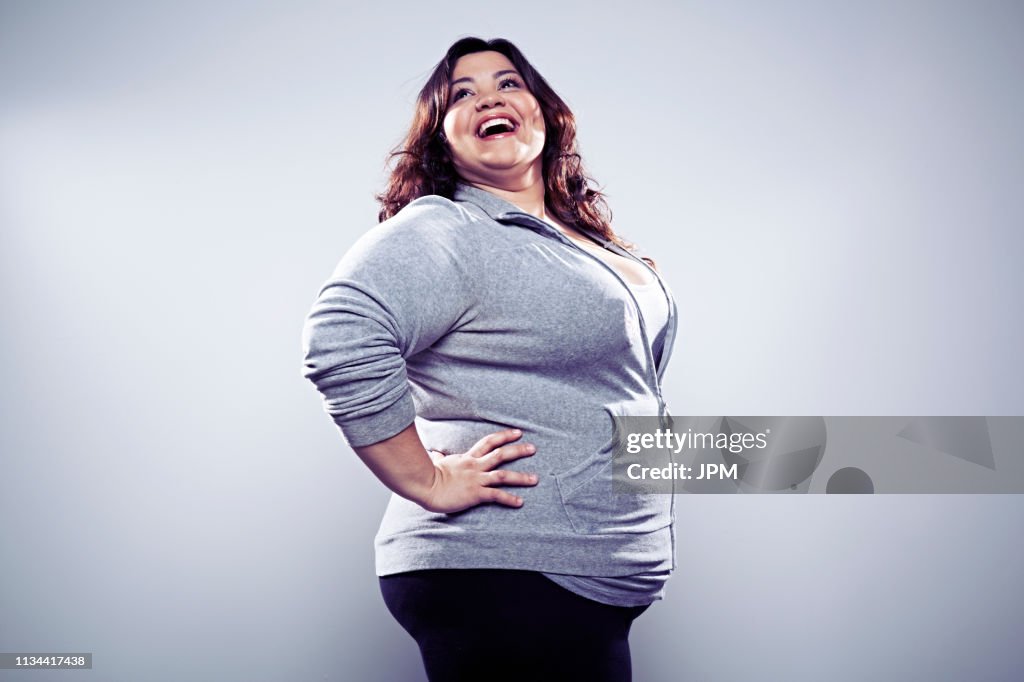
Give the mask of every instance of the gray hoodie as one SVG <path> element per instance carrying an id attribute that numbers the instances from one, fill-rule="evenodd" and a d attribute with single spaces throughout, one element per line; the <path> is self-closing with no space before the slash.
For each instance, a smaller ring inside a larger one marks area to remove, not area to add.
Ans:
<path id="1" fill-rule="evenodd" d="M 613 269 L 566 238 L 560 231 L 489 192 L 460 184 L 452 201 L 438 196 L 422 197 L 362 236 L 343 258 L 320 292 L 304 327 L 305 374 L 323 395 L 325 407 L 352 447 L 384 441 L 414 423 L 426 448 L 447 453 L 464 452 L 486 434 L 509 427 L 523 430 L 522 441 L 536 444 L 536 455 L 504 464 L 507 468 L 538 473 L 538 485 L 511 489 L 525 500 L 521 508 L 484 504 L 456 514 L 432 513 L 399 496 L 393 495 L 376 538 L 377 575 L 431 568 L 507 568 L 580 576 L 666 575 L 674 565 L 673 496 L 615 494 L 611 484 L 612 415 L 667 415 L 659 384 L 672 352 L 677 320 L 675 303 L 663 282 L 670 312 L 659 366 L 655 365 L 646 329 L 632 293 Z M 589 231 L 591 238 L 622 256 L 636 256 Z"/>

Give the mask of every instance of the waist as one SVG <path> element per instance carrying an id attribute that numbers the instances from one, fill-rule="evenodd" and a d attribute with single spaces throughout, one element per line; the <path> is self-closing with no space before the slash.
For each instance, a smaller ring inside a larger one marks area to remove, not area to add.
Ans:
<path id="1" fill-rule="evenodd" d="M 609 532 L 589 534 L 579 533 L 568 524 L 561 529 L 532 527 L 526 520 L 490 528 L 420 519 L 416 522 L 396 507 L 393 498 L 375 541 L 377 575 L 382 576 L 407 571 L 425 569 L 500 568 L 572 575 L 616 577 L 670 571 L 673 567 L 671 519 L 666 517 L 664 526 L 644 532 Z M 509 511 L 521 513 L 526 507 L 521 508 Z"/>

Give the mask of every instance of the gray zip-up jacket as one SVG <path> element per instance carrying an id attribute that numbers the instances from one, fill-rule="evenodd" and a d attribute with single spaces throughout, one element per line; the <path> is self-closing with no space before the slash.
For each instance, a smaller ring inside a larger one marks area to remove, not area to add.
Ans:
<path id="1" fill-rule="evenodd" d="M 659 384 L 671 354 L 677 323 L 675 302 L 662 282 L 670 311 L 660 364 L 656 368 L 640 311 L 628 287 L 613 269 L 566 238 L 560 231 L 489 192 L 460 184 L 453 201 L 437 196 L 422 197 L 362 236 L 346 254 L 320 292 L 304 328 L 305 375 L 321 391 L 326 409 L 352 447 L 384 441 L 414 422 L 426 448 L 447 453 L 464 452 L 486 434 L 509 427 L 523 430 L 521 441 L 536 444 L 536 455 L 503 466 L 539 474 L 538 485 L 512 489 L 525 500 L 521 508 L 484 504 L 456 514 L 432 513 L 394 494 L 375 540 L 377 575 L 432 568 L 510 568 L 582 576 L 628 576 L 674 568 L 673 495 L 618 495 L 611 490 L 612 415 L 666 415 Z M 594 240 L 626 258 L 636 256 L 593 233 Z"/>

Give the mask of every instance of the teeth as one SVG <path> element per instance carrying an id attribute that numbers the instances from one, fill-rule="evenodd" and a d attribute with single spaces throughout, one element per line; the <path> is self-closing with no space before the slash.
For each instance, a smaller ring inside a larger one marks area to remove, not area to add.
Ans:
<path id="1" fill-rule="evenodd" d="M 498 125 L 504 125 L 511 129 L 514 129 L 514 125 L 511 120 L 504 118 L 494 118 L 486 121 L 481 125 L 478 131 L 478 135 L 482 137 L 486 136 L 488 129 Z"/>

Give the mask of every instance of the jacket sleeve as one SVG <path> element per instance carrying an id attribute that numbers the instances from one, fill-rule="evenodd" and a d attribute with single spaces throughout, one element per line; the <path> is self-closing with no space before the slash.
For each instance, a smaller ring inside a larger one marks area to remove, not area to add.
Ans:
<path id="1" fill-rule="evenodd" d="M 361 238 L 345 255 L 320 292 L 303 326 L 304 374 L 322 394 L 325 407 L 351 446 L 356 447 L 372 444 L 394 436 L 412 423 L 416 415 L 406 373 L 406 359 L 427 348 L 465 320 L 472 304 L 473 291 L 466 280 L 465 248 L 450 217 L 438 207 L 411 205 L 391 221 L 378 225 Z"/>

